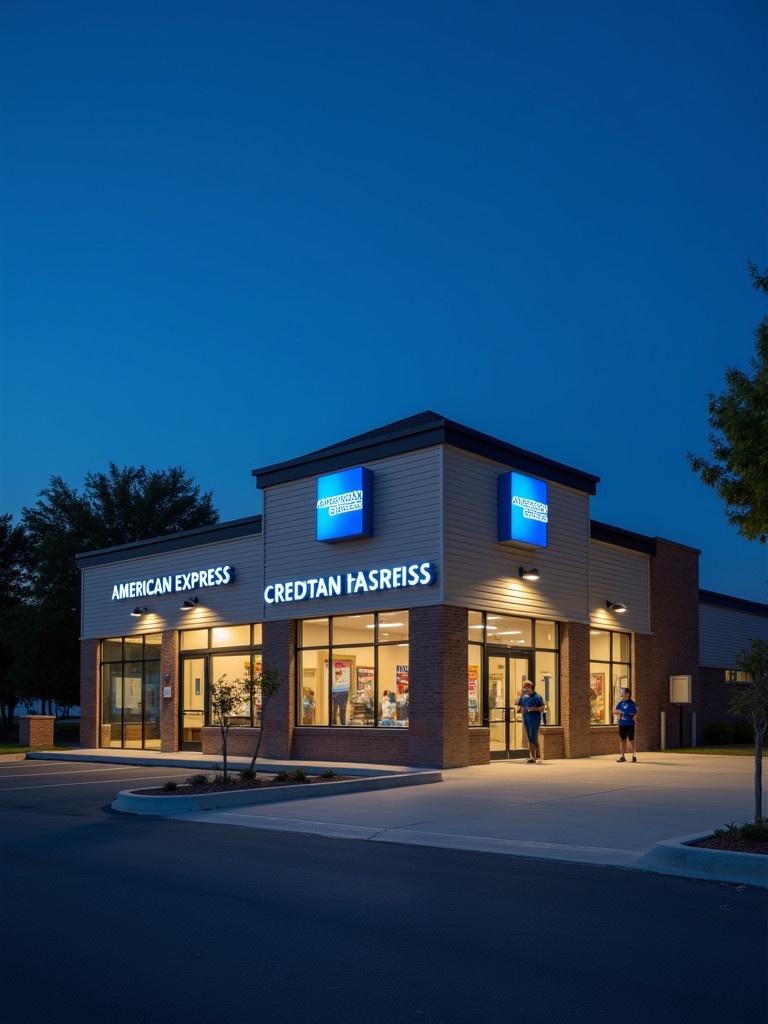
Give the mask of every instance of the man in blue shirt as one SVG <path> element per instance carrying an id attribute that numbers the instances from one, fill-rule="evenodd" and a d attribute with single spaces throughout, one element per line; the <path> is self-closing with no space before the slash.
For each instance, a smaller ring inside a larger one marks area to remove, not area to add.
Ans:
<path id="1" fill-rule="evenodd" d="M 618 762 L 625 762 L 627 751 L 631 752 L 632 762 L 637 762 L 635 750 L 635 720 L 638 710 L 636 703 L 632 700 L 629 688 L 621 688 L 620 697 L 613 714 L 618 717 L 618 723 L 620 743 L 620 755 Z"/>
<path id="2" fill-rule="evenodd" d="M 538 740 L 538 733 L 542 718 L 542 714 L 545 710 L 545 703 L 541 696 L 535 692 L 533 682 L 526 680 L 523 684 L 522 692 L 516 703 L 523 711 L 523 722 L 528 739 L 529 757 L 527 763 L 531 764 L 541 759 L 541 752 Z"/>

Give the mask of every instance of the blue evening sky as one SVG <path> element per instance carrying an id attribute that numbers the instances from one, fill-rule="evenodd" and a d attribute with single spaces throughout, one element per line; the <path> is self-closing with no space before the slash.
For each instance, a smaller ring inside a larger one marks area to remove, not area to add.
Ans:
<path id="1" fill-rule="evenodd" d="M 639 532 L 662 535 L 702 548 L 702 586 L 755 599 L 768 600 L 768 552 L 729 528 L 718 499 L 690 472 L 685 452 L 707 452 L 706 395 L 721 390 L 726 366 L 748 367 L 765 302 L 749 287 L 746 260 L 768 265 L 768 133 L 766 127 L 768 7 L 758 0 L 684 3 L 345 2 L 5 0 L 0 9 L 2 344 L 2 511 L 20 512 L 56 473 L 79 487 L 86 472 L 117 464 L 183 465 L 213 497 L 225 520 L 260 511 L 251 469 L 300 454 L 427 408 L 602 477 L 592 516 Z"/>

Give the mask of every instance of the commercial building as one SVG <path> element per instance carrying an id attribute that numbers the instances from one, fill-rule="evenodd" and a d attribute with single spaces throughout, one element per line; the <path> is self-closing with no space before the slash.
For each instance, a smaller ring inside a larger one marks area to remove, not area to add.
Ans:
<path id="1" fill-rule="evenodd" d="M 600 479 L 427 412 L 295 459 L 253 471 L 265 501 L 262 515 L 77 556 L 82 575 L 82 742 L 91 747 L 219 750 L 219 735 L 208 710 L 209 686 L 222 675 L 253 681 L 262 666 L 279 671 L 282 685 L 263 713 L 257 685 L 241 706 L 230 736 L 233 752 L 250 754 L 262 729 L 261 753 L 270 757 L 457 766 L 522 755 L 526 742 L 515 705 L 523 680 L 532 679 L 548 706 L 542 736 L 545 757 L 580 757 L 611 752 L 617 746 L 612 712 L 620 686 L 629 685 L 640 708 L 637 724 L 639 750 L 690 743 L 692 730 L 725 718 L 729 690 L 736 684 L 736 655 L 752 636 L 768 638 L 768 606 L 700 590 L 697 549 L 590 520 L 590 501 Z"/>

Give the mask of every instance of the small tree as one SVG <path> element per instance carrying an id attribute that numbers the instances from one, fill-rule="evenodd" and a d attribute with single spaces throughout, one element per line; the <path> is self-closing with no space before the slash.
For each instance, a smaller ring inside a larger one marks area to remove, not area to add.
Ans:
<path id="1" fill-rule="evenodd" d="M 249 693 L 249 683 L 237 678 L 228 681 L 226 672 L 210 687 L 210 705 L 212 717 L 219 724 L 222 739 L 223 777 L 224 782 L 228 782 L 228 771 L 227 748 L 230 719 L 248 699 Z"/>
<path id="2" fill-rule="evenodd" d="M 755 772 L 754 776 L 755 796 L 755 823 L 759 825 L 763 822 L 762 805 L 762 765 L 763 749 L 768 723 L 768 641 L 753 639 L 748 650 L 740 652 L 737 658 L 737 668 L 748 675 L 750 681 L 740 684 L 740 690 L 733 696 L 729 710 L 731 714 L 744 716 L 750 721 L 753 730 L 755 747 Z"/>
<path id="3" fill-rule="evenodd" d="M 254 695 L 258 689 L 261 699 L 261 722 L 256 746 L 248 769 L 253 773 L 259 752 L 264 730 L 264 720 L 267 707 L 271 699 L 279 689 L 282 681 L 280 674 L 276 669 L 263 668 L 254 673 L 253 680 Z"/>

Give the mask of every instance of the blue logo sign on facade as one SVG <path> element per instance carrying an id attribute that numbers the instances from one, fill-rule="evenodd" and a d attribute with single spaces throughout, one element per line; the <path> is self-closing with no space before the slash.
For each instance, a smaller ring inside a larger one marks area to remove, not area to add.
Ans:
<path id="1" fill-rule="evenodd" d="M 372 536 L 372 471 L 362 467 L 356 467 L 318 478 L 317 483 L 316 522 L 316 540 L 323 542 L 328 542 Z"/>
<path id="2" fill-rule="evenodd" d="M 516 472 L 509 472 L 499 476 L 498 486 L 499 506 L 499 529 L 498 538 L 500 542 L 515 542 L 540 547 L 546 547 L 549 512 L 547 483 Z"/>

